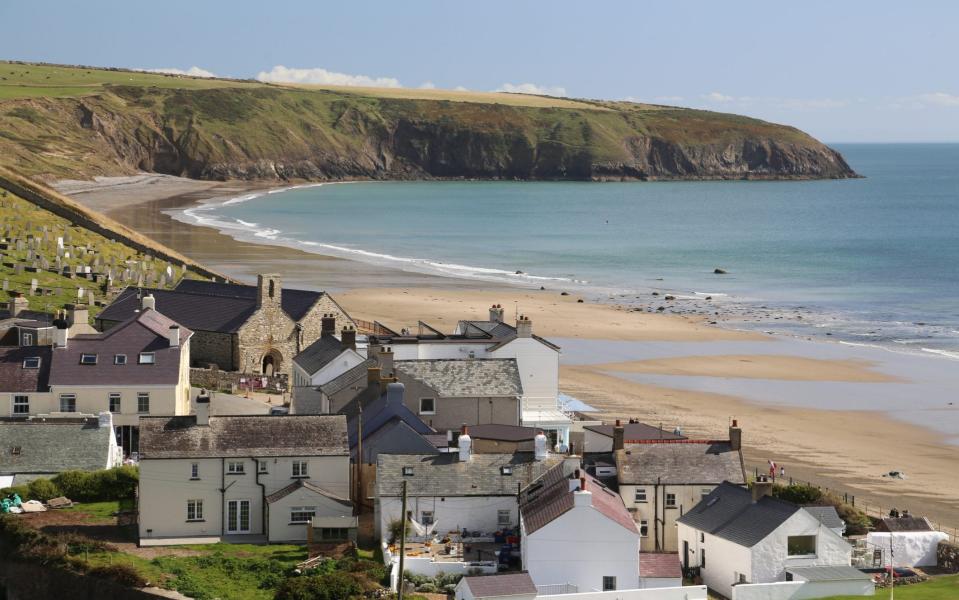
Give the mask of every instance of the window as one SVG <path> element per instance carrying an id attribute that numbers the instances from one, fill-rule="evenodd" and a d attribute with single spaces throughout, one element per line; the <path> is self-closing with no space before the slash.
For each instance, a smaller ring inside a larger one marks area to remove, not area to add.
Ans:
<path id="1" fill-rule="evenodd" d="M 203 500 L 194 499 L 194 500 L 187 500 L 187 521 L 203 521 Z"/>
<path id="2" fill-rule="evenodd" d="M 502 528 L 506 528 L 510 527 L 512 522 L 511 517 L 511 511 L 508 509 L 498 510 L 498 516 L 497 520 L 498 526 Z"/>
<path id="3" fill-rule="evenodd" d="M 306 506 L 302 507 L 291 507 L 290 511 L 290 523 L 293 524 L 308 523 L 311 519 L 315 517 L 316 508 L 311 506 Z"/>
<path id="4" fill-rule="evenodd" d="M 434 511 L 421 511 L 421 517 L 420 522 L 424 525 L 431 525 L 434 521 Z"/>
<path id="5" fill-rule="evenodd" d="M 412 476 L 413 474 L 413 467 L 412 467 L 407 466 L 403 467 L 402 472 L 403 476 Z"/>
<path id="6" fill-rule="evenodd" d="M 507 465 L 503 465 L 501 468 L 501 474 L 505 476 L 508 476 L 513 474 L 512 466 Z"/>
<path id="7" fill-rule="evenodd" d="M 267 463 L 264 461 L 258 461 L 258 472 L 261 473 L 267 473 Z"/>
<path id="8" fill-rule="evenodd" d="M 816 553 L 816 535 L 805 535 L 803 536 L 789 536 L 787 539 L 787 552 L 788 556 L 814 556 Z"/>
<path id="9" fill-rule="evenodd" d="M 80 364 L 85 365 L 97 365 L 97 354 L 82 353 L 80 360 Z"/>
<path id="10" fill-rule="evenodd" d="M 199 464 L 197 463 L 192 463 L 191 466 L 191 474 L 190 478 L 191 480 L 195 480 L 199 479 Z"/>
<path id="11" fill-rule="evenodd" d="M 348 539 L 348 528 L 323 528 L 319 529 L 320 533 L 320 539 L 324 541 L 339 541 Z"/>
<path id="12" fill-rule="evenodd" d="M 419 413 L 422 414 L 432 415 L 435 414 L 435 398 L 420 398 L 420 408 Z"/>
<path id="13" fill-rule="evenodd" d="M 634 503 L 647 503 L 647 493 L 645 488 L 636 488 L 634 494 Z"/>
<path id="14" fill-rule="evenodd" d="M 114 364 L 117 365 L 126 365 L 127 363 L 127 356 L 124 354 L 116 354 L 114 357 Z"/>
<path id="15" fill-rule="evenodd" d="M 666 493 L 665 496 L 665 507 L 670 508 L 676 508 L 676 495 L 673 493 Z"/>
<path id="16" fill-rule="evenodd" d="M 32 346 L 33 344 L 33 334 L 31 333 L 23 333 L 22 347 L 23 346 Z"/>
<path id="17" fill-rule="evenodd" d="M 269 280 L 268 289 L 268 294 L 270 298 L 274 298 L 275 296 L 275 283 L 273 279 Z"/>
<path id="18" fill-rule="evenodd" d="M 59 401 L 60 399 L 60 412 L 71 413 L 76 412 L 76 394 L 60 394 Z"/>
<path id="19" fill-rule="evenodd" d="M 137 395 L 137 407 L 138 413 L 142 414 L 146 414 L 150 412 L 150 396 L 148 392 L 139 392 Z"/>
<path id="20" fill-rule="evenodd" d="M 244 462 L 227 462 L 227 474 L 245 474 Z"/>
<path id="21" fill-rule="evenodd" d="M 701 498 L 705 498 L 710 494 L 712 490 L 709 488 L 701 488 Z"/>
<path id="22" fill-rule="evenodd" d="M 603 584 L 603 591 L 613 591 L 617 589 L 616 584 L 616 576 L 603 576 L 602 582 Z"/>
<path id="23" fill-rule="evenodd" d="M 699 538 L 700 536 L 700 543 L 704 543 L 704 534 L 705 533 L 701 532 Z"/>
<path id="24" fill-rule="evenodd" d="M 121 412 L 121 393 L 109 393 L 109 411 L 112 413 L 117 413 L 117 414 Z"/>
<path id="25" fill-rule="evenodd" d="M 41 360 L 40 357 L 28 357 L 24 359 L 22 367 L 25 369 L 39 369 Z"/>
<path id="26" fill-rule="evenodd" d="M 297 478 L 303 478 L 308 477 L 308 463 L 305 461 L 293 461 L 292 466 L 292 477 Z"/>
<path id="27" fill-rule="evenodd" d="M 29 396 L 25 395 L 13 395 L 13 415 L 24 415 L 29 414 Z"/>
<path id="28" fill-rule="evenodd" d="M 640 531 L 641 537 L 648 537 L 648 520 L 644 519 L 640 521 Z"/>
<path id="29" fill-rule="evenodd" d="M 701 569 L 706 567 L 706 560 L 705 549 L 701 549 L 700 564 Z"/>
<path id="30" fill-rule="evenodd" d="M 138 363 L 142 365 L 150 365 L 155 364 L 155 354 L 151 352 L 145 352 L 143 353 L 139 353 L 138 359 Z"/>

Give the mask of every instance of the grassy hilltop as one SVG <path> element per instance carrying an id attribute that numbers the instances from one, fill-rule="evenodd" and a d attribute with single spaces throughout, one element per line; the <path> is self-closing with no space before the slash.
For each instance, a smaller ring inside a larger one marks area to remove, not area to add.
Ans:
<path id="1" fill-rule="evenodd" d="M 94 68 L 0 62 L 0 164 L 27 176 L 51 179 L 126 174 L 142 170 L 209 179 L 336 179 L 341 178 L 416 179 L 448 177 L 538 179 L 710 179 L 733 178 L 826 178 L 855 176 L 839 154 L 795 128 L 734 115 L 654 105 L 555 98 L 515 94 L 421 90 L 278 85 L 250 81 L 207 79 Z"/>

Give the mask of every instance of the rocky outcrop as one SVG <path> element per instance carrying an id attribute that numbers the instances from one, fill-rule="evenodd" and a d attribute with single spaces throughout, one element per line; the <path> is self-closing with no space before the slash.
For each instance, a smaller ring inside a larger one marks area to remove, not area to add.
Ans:
<path id="1" fill-rule="evenodd" d="M 496 104 L 374 98 L 338 93 L 274 89 L 163 90 L 154 88 L 115 88 L 106 93 L 82 98 L 24 100 L 0 104 L 0 153 L 23 172 L 55 178 L 119 174 L 140 170 L 205 179 L 411 179 L 454 178 L 546 180 L 771 179 L 845 178 L 857 176 L 838 153 L 796 129 L 745 118 L 702 111 L 612 103 L 579 109 L 515 107 Z"/>

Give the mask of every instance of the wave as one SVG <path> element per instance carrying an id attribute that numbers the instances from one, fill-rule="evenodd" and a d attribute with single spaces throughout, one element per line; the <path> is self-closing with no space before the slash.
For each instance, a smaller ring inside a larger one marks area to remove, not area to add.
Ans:
<path id="1" fill-rule="evenodd" d="M 920 349 L 924 352 L 930 353 L 942 356 L 951 359 L 955 360 L 959 360 L 959 352 L 943 350 L 939 349 L 927 348 L 924 347 Z"/>

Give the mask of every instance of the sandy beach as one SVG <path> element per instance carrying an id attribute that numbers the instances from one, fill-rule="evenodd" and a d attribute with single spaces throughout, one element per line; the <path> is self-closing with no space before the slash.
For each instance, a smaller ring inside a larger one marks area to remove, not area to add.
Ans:
<path id="1" fill-rule="evenodd" d="M 536 334 L 565 340 L 560 386 L 563 391 L 598 409 L 603 418 L 635 417 L 648 422 L 681 427 L 687 435 L 715 438 L 724 436 L 730 417 L 742 422 L 749 465 L 762 465 L 770 458 L 786 466 L 788 474 L 857 495 L 857 503 L 905 508 L 953 526 L 959 525 L 959 482 L 952 476 L 959 462 L 959 446 L 949 443 L 948 432 L 890 416 L 889 403 L 900 402 L 904 410 L 912 406 L 909 394 L 922 393 L 923 388 L 909 388 L 911 375 L 897 372 L 874 357 L 863 358 L 829 342 L 808 342 L 830 350 L 823 353 L 777 345 L 771 335 L 718 328 L 696 315 L 660 315 L 591 302 L 553 290 L 541 291 L 411 273 L 279 247 L 241 242 L 214 230 L 180 223 L 163 213 L 208 198 L 235 195 L 256 187 L 243 183 L 196 182 L 177 178 L 146 176 L 63 184 L 59 190 L 218 271 L 248 282 L 259 272 L 281 272 L 286 285 L 334 291 L 337 300 L 356 317 L 383 322 L 392 327 L 413 327 L 421 320 L 448 330 L 461 318 L 484 318 L 490 304 L 502 304 L 510 317 L 519 312 L 531 316 Z M 858 403 L 779 403 L 743 393 L 719 393 L 720 382 L 726 386 L 754 384 L 802 395 L 820 396 L 822 388 L 837 396 L 852 394 Z M 632 353 L 599 353 L 591 360 L 583 359 L 598 343 L 627 345 Z M 671 356 L 642 355 L 660 343 L 676 343 Z M 894 469 L 904 470 L 909 478 L 897 481 L 880 475 Z M 959 414 L 946 405 L 925 407 L 921 410 L 949 410 L 949 419 Z M 929 364 L 933 370 L 954 367 L 946 362 Z M 875 392 L 886 404 L 870 402 Z M 718 349 L 703 353 L 703 344 Z"/>

